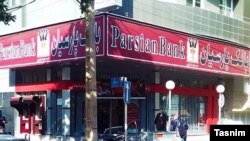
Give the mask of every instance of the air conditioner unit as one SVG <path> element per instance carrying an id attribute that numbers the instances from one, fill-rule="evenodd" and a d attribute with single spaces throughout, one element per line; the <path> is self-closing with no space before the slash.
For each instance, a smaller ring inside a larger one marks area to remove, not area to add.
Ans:
<path id="1" fill-rule="evenodd" d="M 120 7 L 122 7 L 122 0 L 95 0 L 95 6 L 94 4 L 95 10 L 100 11 L 104 11 L 102 12 L 114 10 Z"/>

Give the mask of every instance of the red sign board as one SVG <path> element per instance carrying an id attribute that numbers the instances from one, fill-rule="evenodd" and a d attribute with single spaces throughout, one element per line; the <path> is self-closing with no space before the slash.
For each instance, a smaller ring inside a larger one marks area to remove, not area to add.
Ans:
<path id="1" fill-rule="evenodd" d="M 132 20 L 114 17 L 115 16 L 108 16 L 108 37 L 108 47 L 107 52 L 108 56 L 116 57 L 149 62 L 168 66 L 191 69 L 219 73 L 237 75 L 245 76 L 249 77 L 249 50 L 246 48 L 244 48 L 227 43 L 225 43 L 194 36 L 195 35 L 181 33 L 179 32 L 158 27 L 137 22 Z"/>
<path id="2" fill-rule="evenodd" d="M 71 22 L 63 23 L 51 26 L 47 26 L 42 28 L 36 29 L 31 30 L 4 36 L 0 37 L 0 68 L 7 68 L 20 67 L 31 65 L 35 65 L 59 61 L 72 60 L 83 58 L 85 57 L 86 34 L 84 33 L 85 29 L 85 22 L 82 20 L 77 20 Z M 95 20 L 95 32 L 96 54 L 98 56 L 104 55 L 104 40 L 104 16 L 98 16 Z"/>
<path id="3" fill-rule="evenodd" d="M 96 16 L 95 23 L 95 32 L 96 54 L 98 56 L 104 56 L 104 48 L 107 44 L 107 55 L 113 57 L 129 59 L 153 63 L 166 66 L 183 68 L 210 72 L 244 76 L 249 77 L 249 49 L 227 43 L 205 38 L 195 36 L 190 34 L 186 34 L 168 29 L 146 24 L 132 20 L 108 15 Z M 85 57 L 85 51 L 86 39 L 84 31 L 86 26 L 84 20 L 76 20 L 70 22 L 53 25 L 3 36 L 0 37 L 0 68 L 9 68 L 22 67 L 32 65 L 38 65 L 46 63 L 80 59 Z"/>

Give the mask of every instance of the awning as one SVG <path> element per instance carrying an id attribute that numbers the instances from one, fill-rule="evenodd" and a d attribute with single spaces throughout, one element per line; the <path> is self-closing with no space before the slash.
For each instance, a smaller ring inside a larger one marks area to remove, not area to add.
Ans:
<path id="1" fill-rule="evenodd" d="M 14 96 L 16 97 L 11 97 L 10 102 L 14 104 L 16 104 L 20 102 L 22 97 L 18 96 Z"/>
<path id="2" fill-rule="evenodd" d="M 246 95 L 248 96 L 246 102 L 245 101 L 244 106 L 243 104 L 241 108 L 233 108 L 232 111 L 237 112 L 241 112 L 246 110 L 250 108 L 250 95 Z"/>
<path id="3" fill-rule="evenodd" d="M 19 93 L 26 92 L 40 92 L 50 90 L 65 90 L 63 89 L 72 90 L 84 90 L 84 82 L 80 81 L 75 81 L 61 80 L 63 81 L 48 82 L 38 83 L 24 84 L 20 84 L 15 86 L 15 92 Z"/>
<path id="4" fill-rule="evenodd" d="M 39 96 L 34 96 L 31 95 L 27 96 L 22 96 L 21 98 L 21 102 L 25 104 L 39 103 L 40 101 L 40 100 Z"/>
<path id="5" fill-rule="evenodd" d="M 15 96 L 10 98 L 10 103 L 11 107 L 15 108 L 21 115 L 25 109 L 26 110 L 27 110 L 27 106 L 33 104 L 40 103 L 41 101 L 40 97 L 38 96 L 34 96 L 30 95 L 28 96 Z"/>
<path id="6" fill-rule="evenodd" d="M 18 109 L 16 110 L 20 113 L 22 113 L 22 108 L 23 110 L 21 102 L 21 97 L 19 96 L 13 96 L 15 97 L 11 97 L 10 100 L 10 106 L 16 109 Z"/>

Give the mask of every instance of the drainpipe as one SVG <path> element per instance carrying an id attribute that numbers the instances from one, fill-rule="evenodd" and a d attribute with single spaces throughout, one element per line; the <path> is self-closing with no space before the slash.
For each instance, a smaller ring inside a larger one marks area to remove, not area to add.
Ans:
<path id="1" fill-rule="evenodd" d="M 22 28 L 25 28 L 26 26 L 26 15 L 27 17 L 26 10 L 26 6 L 23 6 L 22 9 L 22 26 L 21 24 Z M 21 5 L 25 5 L 26 4 L 26 0 L 21 0 Z"/>

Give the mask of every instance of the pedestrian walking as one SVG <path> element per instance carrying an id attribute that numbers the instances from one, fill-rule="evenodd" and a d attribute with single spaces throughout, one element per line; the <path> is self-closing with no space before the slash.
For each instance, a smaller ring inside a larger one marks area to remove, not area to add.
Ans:
<path id="1" fill-rule="evenodd" d="M 189 127 L 187 123 L 187 119 L 184 117 L 180 117 L 179 120 L 178 130 L 179 136 L 183 139 L 181 140 L 186 141 L 187 139 L 187 131 Z"/>
<path id="2" fill-rule="evenodd" d="M 7 122 L 8 122 L 5 116 L 2 115 L 2 111 L 0 109 L 0 133 L 4 133 L 7 131 L 5 130 L 6 126 Z"/>

